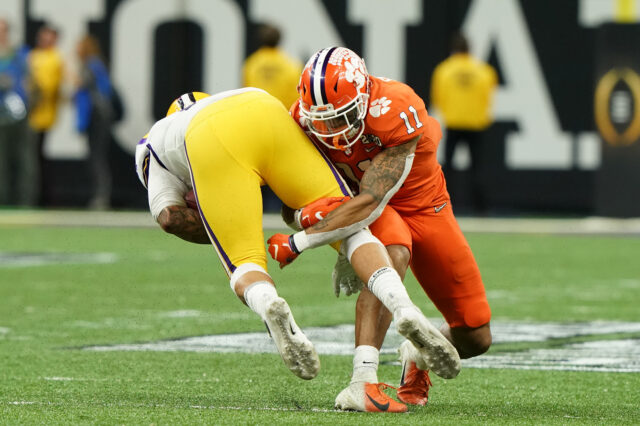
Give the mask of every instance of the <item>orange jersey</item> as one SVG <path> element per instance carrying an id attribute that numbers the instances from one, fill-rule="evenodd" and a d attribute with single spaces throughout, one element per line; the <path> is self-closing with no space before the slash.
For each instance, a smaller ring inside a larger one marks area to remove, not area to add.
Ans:
<path id="1" fill-rule="evenodd" d="M 440 205 L 449 198 L 443 173 L 436 157 L 437 148 L 442 136 L 439 123 L 432 117 L 428 115 L 424 102 L 408 85 L 396 81 L 370 76 L 371 81 L 369 103 L 364 133 L 359 142 L 346 151 L 331 149 L 318 142 L 301 117 L 298 102 L 294 103 L 290 111 L 292 116 L 301 126 L 322 152 L 327 155 L 350 185 L 354 193 L 358 193 L 361 178 L 375 156 L 384 149 L 405 143 L 420 135 L 412 168 L 403 185 L 389 202 L 399 213 L 406 213 Z"/>

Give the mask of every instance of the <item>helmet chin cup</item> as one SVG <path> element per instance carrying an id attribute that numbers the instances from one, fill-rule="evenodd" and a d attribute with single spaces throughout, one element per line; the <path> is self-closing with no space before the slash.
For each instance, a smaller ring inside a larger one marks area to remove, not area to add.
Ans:
<path id="1" fill-rule="evenodd" d="M 364 123 L 362 123 L 356 134 L 350 135 L 343 133 L 331 137 L 321 136 L 317 134 L 319 140 L 326 146 L 332 149 L 343 151 L 348 151 L 359 139 L 362 135 L 364 131 Z"/>

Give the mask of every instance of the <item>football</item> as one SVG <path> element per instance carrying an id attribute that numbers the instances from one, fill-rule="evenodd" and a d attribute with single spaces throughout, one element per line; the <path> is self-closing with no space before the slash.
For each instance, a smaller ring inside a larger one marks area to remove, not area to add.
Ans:
<path id="1" fill-rule="evenodd" d="M 186 194 L 184 198 L 186 203 L 189 208 L 196 210 L 198 210 L 198 208 L 195 194 L 193 190 L 191 190 Z"/>

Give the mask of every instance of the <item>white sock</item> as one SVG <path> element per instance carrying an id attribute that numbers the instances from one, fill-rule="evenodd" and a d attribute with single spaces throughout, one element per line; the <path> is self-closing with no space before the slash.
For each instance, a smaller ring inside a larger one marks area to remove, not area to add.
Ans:
<path id="1" fill-rule="evenodd" d="M 265 313 L 267 307 L 272 300 L 278 297 L 278 295 L 274 285 L 266 281 L 259 281 L 252 284 L 244 291 L 244 298 L 248 306 L 256 313 L 260 316 L 263 321 L 265 320 Z"/>
<path id="2" fill-rule="evenodd" d="M 389 267 L 383 267 L 374 272 L 369 279 L 368 284 L 369 289 L 383 304 L 388 309 L 393 313 L 400 308 L 414 306 L 409 297 L 400 277 L 396 271 Z"/>
<path id="3" fill-rule="evenodd" d="M 353 363 L 353 371 L 351 383 L 361 382 L 378 383 L 377 372 L 379 361 L 379 353 L 378 349 L 372 346 L 365 345 L 361 345 L 357 347 L 356 346 Z"/>

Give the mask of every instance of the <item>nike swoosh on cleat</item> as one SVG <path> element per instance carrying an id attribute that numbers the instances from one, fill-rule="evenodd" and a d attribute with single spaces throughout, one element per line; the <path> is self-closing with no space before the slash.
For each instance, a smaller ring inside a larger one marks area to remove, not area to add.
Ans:
<path id="1" fill-rule="evenodd" d="M 390 405 L 389 401 L 385 404 L 381 404 L 379 403 L 375 400 L 368 394 L 365 394 L 374 405 L 377 408 L 382 411 L 387 411 Z"/>
<path id="2" fill-rule="evenodd" d="M 405 386 L 405 380 L 404 382 L 406 370 L 406 362 L 404 362 L 403 365 L 401 376 L 400 387 Z"/>
<path id="3" fill-rule="evenodd" d="M 437 213 L 441 211 L 447 204 L 447 202 L 444 203 L 444 204 L 438 207 L 434 207 L 435 213 Z"/>

